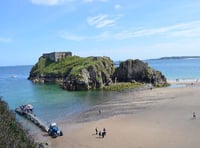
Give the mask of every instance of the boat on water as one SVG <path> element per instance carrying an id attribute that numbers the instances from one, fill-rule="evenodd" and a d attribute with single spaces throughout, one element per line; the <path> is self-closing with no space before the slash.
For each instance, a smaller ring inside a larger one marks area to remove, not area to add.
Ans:
<path id="1" fill-rule="evenodd" d="M 16 78 L 17 76 L 16 75 L 12 75 L 11 78 Z"/>
<path id="2" fill-rule="evenodd" d="M 27 114 L 28 113 L 29 113 L 33 114 L 33 106 L 30 104 L 26 104 L 28 105 L 21 104 L 23 105 L 19 106 L 19 108 L 16 108 L 15 111 L 20 114 L 23 115 Z"/>

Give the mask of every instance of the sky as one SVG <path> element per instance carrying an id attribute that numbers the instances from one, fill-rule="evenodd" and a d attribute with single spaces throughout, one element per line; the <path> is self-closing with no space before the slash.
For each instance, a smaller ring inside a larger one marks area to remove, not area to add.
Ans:
<path id="1" fill-rule="evenodd" d="M 0 5 L 0 66 L 23 65 L 31 65 L 35 64 L 40 56 L 44 53 L 64 51 L 71 51 L 73 55 L 77 55 L 82 57 L 93 56 L 109 56 L 112 60 L 141 59 L 141 60 L 171 56 L 200 56 L 200 0 L 121 0 L 1 0 Z"/>

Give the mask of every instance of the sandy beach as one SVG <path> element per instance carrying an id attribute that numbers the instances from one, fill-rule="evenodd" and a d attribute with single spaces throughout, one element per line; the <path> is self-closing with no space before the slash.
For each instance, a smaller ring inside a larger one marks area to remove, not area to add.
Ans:
<path id="1" fill-rule="evenodd" d="M 82 114 L 77 119 L 76 123 L 66 122 L 59 123 L 59 127 L 63 130 L 64 136 L 55 139 L 49 138 L 49 147 L 56 148 L 133 148 L 199 148 L 200 146 L 200 89 L 199 85 L 187 84 L 187 87 L 163 88 L 158 88 L 151 90 L 148 89 L 139 91 L 133 91 L 121 92 L 116 99 L 108 101 L 107 103 L 99 105 L 88 111 Z M 95 128 L 102 131 L 103 128 L 106 128 L 107 133 L 105 137 L 103 138 L 95 134 Z M 196 114 L 196 120 L 192 116 L 194 111 Z M 101 114 L 97 111 L 101 108 Z"/>

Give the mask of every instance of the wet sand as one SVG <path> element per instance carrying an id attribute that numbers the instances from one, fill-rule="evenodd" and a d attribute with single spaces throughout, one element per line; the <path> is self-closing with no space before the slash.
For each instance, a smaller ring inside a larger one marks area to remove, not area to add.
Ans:
<path id="1" fill-rule="evenodd" d="M 64 136 L 55 139 L 49 138 L 49 147 L 56 148 L 101 148 L 105 147 L 112 148 L 120 148 L 122 147 L 131 148 L 199 148 L 200 146 L 200 89 L 199 85 L 187 84 L 187 87 L 179 88 L 157 88 L 152 90 L 130 91 L 119 93 L 118 97 L 103 104 L 96 106 L 90 110 L 76 117 L 75 123 L 64 121 L 59 123 L 59 127 L 63 130 Z M 107 135 L 103 138 L 95 134 L 95 130 L 96 126 L 100 130 L 106 127 Z M 194 111 L 197 116 L 195 120 L 192 116 Z M 101 114 L 99 114 L 99 109 L 101 110 Z"/>

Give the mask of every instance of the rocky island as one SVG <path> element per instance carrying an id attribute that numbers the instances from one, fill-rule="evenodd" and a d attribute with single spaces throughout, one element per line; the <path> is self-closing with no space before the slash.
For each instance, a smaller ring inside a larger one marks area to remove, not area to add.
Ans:
<path id="1" fill-rule="evenodd" d="M 86 57 L 72 56 L 72 52 L 54 52 L 50 53 L 43 54 L 38 61 L 32 68 L 28 79 L 34 82 L 46 83 L 49 82 L 56 82 L 60 84 L 63 89 L 68 90 L 81 90 L 100 89 L 106 86 L 110 86 L 115 85 L 119 83 L 125 82 L 138 83 L 150 83 L 156 86 L 165 86 L 167 83 L 165 76 L 160 72 L 155 70 L 148 66 L 148 64 L 142 61 L 138 60 L 127 60 L 120 63 L 119 67 L 115 67 L 114 62 L 108 57 L 92 57 L 94 56 Z"/>

